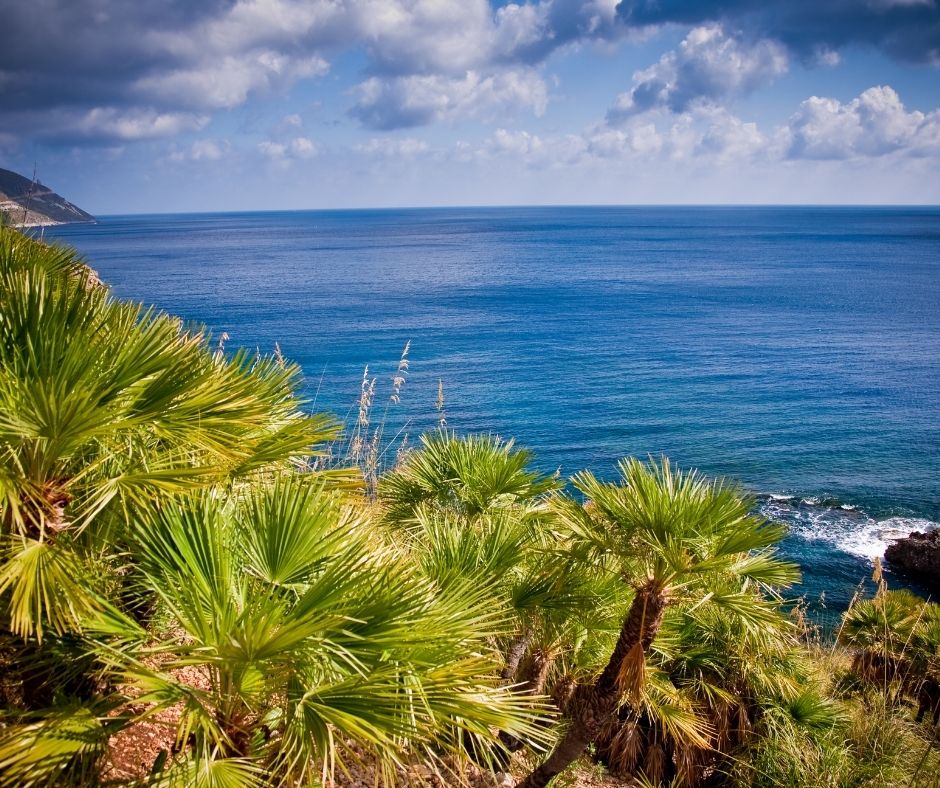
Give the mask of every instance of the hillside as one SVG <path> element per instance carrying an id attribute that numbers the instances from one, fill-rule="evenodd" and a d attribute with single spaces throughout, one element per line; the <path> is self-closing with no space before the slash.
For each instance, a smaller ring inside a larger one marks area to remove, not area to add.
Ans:
<path id="1" fill-rule="evenodd" d="M 41 183 L 33 181 L 12 171 L 0 168 L 0 219 L 16 226 L 42 226 L 62 224 L 96 222 L 95 217 L 77 207 Z"/>

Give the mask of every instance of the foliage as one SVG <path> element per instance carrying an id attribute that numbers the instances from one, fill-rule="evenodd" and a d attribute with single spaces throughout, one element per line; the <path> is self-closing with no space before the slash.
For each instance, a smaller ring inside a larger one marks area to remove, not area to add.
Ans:
<path id="1" fill-rule="evenodd" d="M 420 505 L 426 504 L 470 518 L 498 509 L 507 508 L 525 511 L 538 505 L 542 496 L 560 486 L 557 480 L 545 477 L 527 467 L 533 461 L 530 451 L 515 448 L 513 441 L 504 441 L 495 436 L 473 435 L 459 439 L 445 429 L 421 437 L 421 450 L 410 453 L 399 466 L 385 475 L 379 486 L 379 499 L 387 511 L 387 519 L 394 523 L 404 523 L 414 518 Z"/>
<path id="2" fill-rule="evenodd" d="M 42 246 L 4 230 L 0 251 L 0 593 L 10 592 L 9 623 L 12 632 L 24 637 L 75 630 L 102 590 L 71 579 L 70 566 L 85 567 L 101 550 L 112 547 L 134 511 L 165 495 L 231 481 L 272 466 L 307 456 L 335 430 L 327 417 L 304 415 L 292 393 L 300 369 L 240 352 L 229 358 L 210 350 L 208 336 L 200 330 L 184 328 L 177 319 L 113 298 L 106 289 L 92 282 L 78 259 L 63 249 Z"/>

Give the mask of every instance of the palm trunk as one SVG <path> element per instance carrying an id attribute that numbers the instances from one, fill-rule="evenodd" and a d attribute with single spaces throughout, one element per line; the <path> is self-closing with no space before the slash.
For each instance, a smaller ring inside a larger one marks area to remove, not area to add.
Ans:
<path id="1" fill-rule="evenodd" d="M 520 690 L 535 695 L 543 693 L 549 672 L 555 660 L 555 652 L 550 649 L 536 649 L 531 651 L 528 659 L 522 664 L 519 678 Z"/>
<path id="2" fill-rule="evenodd" d="M 656 584 L 650 583 L 638 590 L 625 619 L 615 648 L 607 665 L 592 685 L 582 685 L 577 688 L 568 706 L 570 722 L 568 729 L 545 761 L 525 778 L 518 788 L 543 788 L 557 775 L 581 756 L 603 727 L 615 715 L 623 692 L 622 677 L 628 656 L 639 645 L 644 659 L 661 625 L 666 605 L 666 596 L 663 589 Z"/>
<path id="3" fill-rule="evenodd" d="M 542 694 L 549 671 L 554 661 L 555 655 L 551 650 L 536 650 L 531 652 L 528 659 L 522 664 L 518 687 L 515 688 L 515 692 L 536 695 Z M 525 747 L 525 741 L 502 730 L 499 736 L 500 740 L 509 752 L 515 752 Z"/>
<path id="4" fill-rule="evenodd" d="M 522 631 L 512 642 L 506 656 L 506 664 L 502 672 L 501 677 L 505 680 L 509 681 L 514 678 L 518 669 L 520 663 L 533 637 L 533 633 L 530 628 L 526 627 Z"/>
<path id="5" fill-rule="evenodd" d="M 553 689 L 552 695 L 552 699 L 557 707 L 564 715 L 577 687 L 576 679 L 570 674 L 566 674 L 557 681 Z"/>

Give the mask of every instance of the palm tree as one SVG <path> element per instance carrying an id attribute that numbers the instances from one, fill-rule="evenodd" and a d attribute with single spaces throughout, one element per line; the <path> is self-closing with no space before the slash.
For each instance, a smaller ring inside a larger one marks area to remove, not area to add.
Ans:
<path id="1" fill-rule="evenodd" d="M 863 682 L 880 688 L 886 697 L 909 695 L 918 701 L 917 722 L 921 721 L 927 712 L 931 712 L 935 724 L 940 718 L 940 606 L 924 600 L 907 590 L 887 590 L 883 584 L 875 598 L 858 601 L 844 614 L 838 640 L 854 652 L 852 670 Z"/>
<path id="2" fill-rule="evenodd" d="M 800 631 L 775 598 L 753 600 L 755 606 L 763 606 L 768 614 L 765 626 L 751 627 L 737 615 L 708 600 L 688 601 L 670 605 L 648 656 L 646 678 L 637 702 L 621 706 L 615 722 L 604 728 L 595 741 L 597 755 L 616 776 L 631 777 L 639 770 L 651 783 L 668 783 L 684 788 L 701 783 L 709 773 L 725 769 L 772 728 L 789 731 L 789 740 L 809 746 L 814 732 L 833 727 L 839 719 L 834 707 L 826 702 L 809 669 L 808 653 L 799 640 Z"/>
<path id="3" fill-rule="evenodd" d="M 386 512 L 386 520 L 402 525 L 413 520 L 420 505 L 425 504 L 469 518 L 504 508 L 525 512 L 540 510 L 545 495 L 561 486 L 556 478 L 543 475 L 529 467 L 533 457 L 528 450 L 515 448 L 514 443 L 491 435 L 470 435 L 459 438 L 445 429 L 421 436 L 422 447 L 407 454 L 400 466 L 385 474 L 378 485 L 378 497 Z"/>
<path id="4" fill-rule="evenodd" d="M 678 471 L 665 459 L 644 464 L 634 458 L 620 462 L 621 483 L 603 483 L 587 472 L 573 478 L 574 486 L 591 500 L 585 506 L 570 498 L 562 508 L 563 521 L 579 541 L 605 565 L 618 572 L 633 589 L 633 598 L 622 622 L 614 651 L 593 683 L 579 686 L 567 706 L 568 726 L 546 760 L 521 783 L 522 788 L 541 788 L 580 756 L 606 725 L 614 720 L 622 698 L 636 705 L 644 688 L 647 659 L 669 604 L 685 599 L 706 599 L 739 617 L 748 627 L 767 627 L 770 615 L 764 606 L 755 603 L 762 585 L 787 585 L 797 578 L 796 568 L 775 558 L 773 549 L 784 530 L 750 514 L 750 503 L 735 488 L 702 478 L 698 473 Z"/>
<path id="5" fill-rule="evenodd" d="M 305 415 L 293 393 L 300 379 L 299 368 L 243 352 L 228 357 L 210 348 L 210 339 L 202 330 L 184 327 L 178 319 L 114 299 L 73 253 L 33 242 L 5 229 L 0 244 L 0 593 L 4 599 L 4 626 L 21 638 L 73 632 L 108 590 L 98 563 L 104 544 L 113 545 L 134 510 L 156 497 L 233 480 L 278 464 L 283 467 L 312 453 L 314 445 L 335 435 L 335 428 L 327 417 Z"/>
<path id="6" fill-rule="evenodd" d="M 460 437 L 443 429 L 421 437 L 422 447 L 409 453 L 400 465 L 379 479 L 378 496 L 386 522 L 394 531 L 406 533 L 406 544 L 423 555 L 421 559 L 432 576 L 439 580 L 443 574 L 455 574 L 466 579 L 476 574 L 476 581 L 494 590 L 494 604 L 508 606 L 515 614 L 517 629 L 506 645 L 506 663 L 501 674 L 512 681 L 545 611 L 559 608 L 565 595 L 569 606 L 587 602 L 585 595 L 565 588 L 571 561 L 558 558 L 546 496 L 561 486 L 556 477 L 547 477 L 530 468 L 532 453 L 494 435 L 471 435 Z"/>
<path id="7" fill-rule="evenodd" d="M 230 770 L 230 785 L 305 784 L 364 757 L 377 763 L 385 784 L 394 784 L 395 769 L 417 758 L 446 768 L 445 759 L 470 752 L 492 758 L 499 750 L 498 729 L 533 742 L 545 739 L 539 704 L 511 692 L 496 679 L 497 656 L 487 644 L 507 626 L 503 613 L 490 605 L 485 590 L 457 583 L 442 591 L 398 552 L 376 545 L 368 517 L 334 491 L 296 475 L 267 486 L 253 486 L 231 499 L 211 491 L 166 502 L 133 527 L 131 544 L 140 561 L 146 587 L 159 597 L 165 624 L 149 634 L 115 609 L 85 627 L 120 690 L 96 708 L 82 707 L 50 717 L 46 724 L 10 726 L 0 738 L 0 762 L 18 782 L 73 775 L 76 754 L 101 755 L 103 742 L 163 712 L 174 712 L 177 754 L 150 752 L 158 778 L 177 785 L 201 770 Z"/>

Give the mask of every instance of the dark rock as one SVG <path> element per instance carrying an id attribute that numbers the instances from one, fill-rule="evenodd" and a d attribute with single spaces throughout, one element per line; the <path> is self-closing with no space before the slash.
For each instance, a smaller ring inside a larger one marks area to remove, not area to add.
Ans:
<path id="1" fill-rule="evenodd" d="M 934 588 L 940 588 L 940 530 L 924 533 L 915 531 L 907 537 L 897 540 L 885 550 L 885 560 L 892 568 L 901 573 L 909 575 Z"/>

